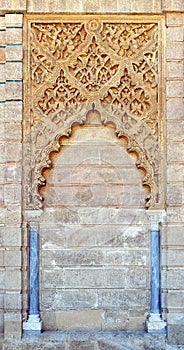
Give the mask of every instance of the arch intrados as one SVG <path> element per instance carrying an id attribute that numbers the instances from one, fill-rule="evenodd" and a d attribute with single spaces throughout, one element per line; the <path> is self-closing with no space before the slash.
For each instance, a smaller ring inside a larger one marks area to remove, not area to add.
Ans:
<path id="1" fill-rule="evenodd" d="M 98 110 L 91 110 L 86 113 L 85 121 L 74 121 L 68 129 L 64 132 L 57 136 L 57 149 L 54 149 L 49 152 L 49 158 L 47 162 L 47 165 L 43 166 L 41 170 L 40 170 L 42 178 L 42 183 L 38 185 L 38 191 L 41 198 L 42 202 L 44 202 L 44 197 L 42 196 L 42 192 L 43 188 L 47 185 L 46 176 L 49 170 L 53 169 L 53 160 L 54 156 L 62 151 L 61 140 L 70 138 L 75 130 L 75 128 L 82 127 L 88 124 L 90 117 L 95 113 L 98 120 L 98 124 L 105 127 L 112 126 L 114 129 L 114 135 L 119 139 L 126 142 L 126 146 L 122 141 L 122 147 L 126 147 L 126 152 L 135 158 L 135 165 L 139 172 L 144 175 L 142 182 L 142 186 L 146 189 L 148 193 L 145 199 L 145 206 L 146 210 L 150 206 L 149 202 L 151 195 L 151 186 L 146 180 L 148 173 L 147 169 L 144 165 L 144 162 L 141 162 L 142 154 L 141 156 L 137 148 L 141 149 L 137 143 L 135 146 L 132 146 L 129 135 L 124 133 L 119 133 L 116 123 L 113 121 L 109 121 L 101 120 L 101 116 Z"/>

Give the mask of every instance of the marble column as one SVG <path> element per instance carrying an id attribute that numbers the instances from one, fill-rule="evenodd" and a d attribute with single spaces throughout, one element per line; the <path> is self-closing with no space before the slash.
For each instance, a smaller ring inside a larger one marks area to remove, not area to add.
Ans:
<path id="1" fill-rule="evenodd" d="M 160 233 L 159 226 L 162 220 L 164 212 L 155 210 L 156 211 L 149 211 L 147 212 L 150 224 L 150 291 L 151 295 L 150 299 L 150 310 L 149 317 L 147 323 L 147 330 L 149 333 L 166 332 L 166 322 L 163 321 L 161 317 L 161 289 L 160 266 Z"/>
<path id="2" fill-rule="evenodd" d="M 37 225 L 33 224 L 30 223 L 29 232 L 29 307 L 28 318 L 27 322 L 23 322 L 23 332 L 26 333 L 41 333 L 42 329 L 42 323 L 39 314 L 39 273 L 38 250 L 38 229 Z"/>

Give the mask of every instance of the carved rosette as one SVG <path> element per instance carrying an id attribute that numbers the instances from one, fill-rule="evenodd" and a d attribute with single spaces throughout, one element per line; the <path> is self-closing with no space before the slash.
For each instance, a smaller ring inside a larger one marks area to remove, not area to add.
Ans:
<path id="1" fill-rule="evenodd" d="M 25 172 L 25 192 L 26 202 L 25 207 L 29 209 L 36 209 L 42 206 L 42 199 L 39 194 L 39 188 L 45 185 L 46 181 L 43 175 L 43 169 L 52 167 L 51 152 L 60 152 L 60 137 L 65 136 L 70 136 L 73 125 L 77 123 L 81 125 L 85 123 L 88 111 L 92 109 L 93 102 L 100 115 L 103 125 L 113 123 L 117 137 L 126 137 L 128 141 L 127 152 L 136 152 L 137 156 L 136 166 L 145 170 L 143 184 L 149 188 L 149 194 L 145 200 L 145 207 L 158 208 L 162 200 L 162 194 L 159 187 L 161 176 L 161 126 L 158 97 L 159 90 L 158 35 L 158 22 L 131 23 L 122 19 L 118 22 L 106 17 L 95 18 L 86 16 L 69 22 L 69 16 L 59 21 L 49 23 L 43 18 L 39 21 L 29 20 L 28 38 L 30 45 L 28 58 L 29 76 L 28 90 L 30 94 L 27 100 L 28 104 L 29 124 L 25 131 L 25 155 L 27 164 Z"/>

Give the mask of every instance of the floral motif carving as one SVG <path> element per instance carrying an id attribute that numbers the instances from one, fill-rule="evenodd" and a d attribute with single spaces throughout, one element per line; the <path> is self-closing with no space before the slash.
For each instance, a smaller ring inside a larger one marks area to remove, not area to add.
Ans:
<path id="1" fill-rule="evenodd" d="M 108 83 L 111 78 L 118 72 L 119 65 L 111 59 L 105 51 L 100 48 L 96 41 L 95 37 L 93 37 L 92 40 L 85 53 L 80 54 L 77 58 L 72 65 L 69 65 L 69 71 L 74 75 L 76 79 L 84 85 L 87 90 L 92 91 L 96 91 L 100 90 L 103 85 Z"/>
<path id="2" fill-rule="evenodd" d="M 40 44 L 43 47 L 56 59 L 65 59 L 84 41 L 86 37 L 86 33 L 84 29 L 84 24 L 82 23 L 33 23 L 32 26 L 32 31 L 35 35 L 37 40 Z"/>
<path id="3" fill-rule="evenodd" d="M 150 41 L 152 34 L 157 25 L 153 24 L 138 24 L 126 23 L 120 24 L 115 23 L 113 24 L 109 23 L 105 23 L 103 27 L 102 38 L 103 42 L 108 45 L 112 49 L 121 57 L 128 57 L 140 52 L 140 49 L 144 46 Z"/>
<path id="4" fill-rule="evenodd" d="M 30 32 L 28 31 L 30 46 L 28 65 L 31 69 L 28 89 L 31 93 L 27 101 L 30 118 L 29 125 L 25 133 L 25 138 L 30 140 L 25 151 L 28 165 L 25 174 L 26 179 L 32 179 L 31 185 L 25 182 L 25 188 L 27 203 L 27 208 L 38 208 L 42 203 L 37 189 L 46 183 L 42 173 L 43 169 L 52 166 L 50 158 L 51 152 L 58 152 L 60 148 L 59 140 L 61 136 L 69 136 L 73 125 L 85 123 L 87 113 L 95 105 L 101 116 L 102 123 L 113 123 L 118 137 L 126 136 L 128 140 L 128 151 L 137 153 L 137 167 L 145 169 L 145 176 L 143 182 L 150 190 L 150 194 L 146 200 L 146 207 L 158 207 L 160 202 L 159 196 L 162 195 L 158 185 L 162 176 L 160 161 L 161 124 L 159 110 L 160 106 L 158 97 L 160 81 L 158 55 L 158 21 L 134 23 L 127 22 L 122 19 L 120 23 L 107 16 L 97 18 L 92 16 L 82 16 L 69 23 L 69 17 L 49 23 L 45 20 L 37 22 L 31 18 Z"/>
<path id="5" fill-rule="evenodd" d="M 61 110 L 66 108 L 73 104 L 73 105 L 77 105 L 79 103 L 83 103 L 87 101 L 87 99 L 83 97 L 82 96 L 80 92 L 76 87 L 72 87 L 66 77 L 63 69 L 61 69 L 58 78 L 57 78 L 55 83 L 44 91 L 44 95 L 42 97 L 38 102 L 38 105 L 42 112 L 47 115 L 50 115 L 57 111 L 61 111 Z"/>

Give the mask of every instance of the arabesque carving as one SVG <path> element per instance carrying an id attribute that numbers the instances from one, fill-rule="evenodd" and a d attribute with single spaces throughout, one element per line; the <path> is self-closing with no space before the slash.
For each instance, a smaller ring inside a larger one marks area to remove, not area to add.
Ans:
<path id="1" fill-rule="evenodd" d="M 25 187 L 26 207 L 36 209 L 42 205 L 42 199 L 39 194 L 39 188 L 45 185 L 43 170 L 52 166 L 51 153 L 60 151 L 60 137 L 64 136 L 70 136 L 73 124 L 84 124 L 88 111 L 94 108 L 100 113 L 102 123 L 113 123 L 117 137 L 126 137 L 128 141 L 127 151 L 137 153 L 137 159 L 136 166 L 145 169 L 143 184 L 148 187 L 150 193 L 145 200 L 145 207 L 158 208 L 162 200 L 162 193 L 160 185 L 162 178 L 162 167 L 160 162 L 162 126 L 160 118 L 160 106 L 158 97 L 160 80 L 159 72 L 158 51 L 159 30 L 158 21 L 149 22 L 143 21 L 134 23 L 122 19 L 118 22 L 108 16 L 94 16 L 82 16 L 72 20 L 66 17 L 49 22 L 42 18 L 36 21 L 32 18 L 28 20 L 29 27 L 28 34 L 30 45 L 30 50 L 28 56 L 28 65 L 30 69 L 29 88 L 30 94 L 26 108 L 30 117 L 27 121 L 25 133 L 25 158 L 27 162 L 25 173 Z M 32 180 L 31 186 L 26 179 Z"/>

